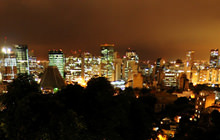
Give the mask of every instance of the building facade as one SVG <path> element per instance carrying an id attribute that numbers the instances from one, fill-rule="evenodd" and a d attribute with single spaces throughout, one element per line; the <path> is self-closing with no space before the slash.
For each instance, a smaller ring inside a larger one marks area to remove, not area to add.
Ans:
<path id="1" fill-rule="evenodd" d="M 210 52 L 210 67 L 212 68 L 216 68 L 218 65 L 219 59 L 218 61 L 219 57 L 219 54 L 218 49 L 212 49 Z"/>
<path id="2" fill-rule="evenodd" d="M 114 78 L 114 67 L 113 63 L 114 57 L 114 46 L 116 45 L 112 44 L 102 44 L 100 45 L 101 47 L 101 76 L 107 77 L 106 78 L 110 81 L 114 81 L 113 76 Z"/>
<path id="3" fill-rule="evenodd" d="M 29 66 L 28 47 L 27 45 L 15 45 L 16 60 L 17 66 L 17 73 L 20 74 L 29 74 Z"/>
<path id="4" fill-rule="evenodd" d="M 1 53 L 2 57 L 1 62 L 2 60 L 1 71 L 2 79 L 0 79 L 4 82 L 10 83 L 11 82 L 17 77 L 17 65 L 16 56 L 14 51 L 13 48 L 5 47 L 1 49 L 3 50 L 2 51 Z"/>
<path id="5" fill-rule="evenodd" d="M 60 49 L 58 50 L 49 50 L 48 54 L 49 56 L 49 66 L 57 66 L 58 69 L 62 77 L 64 78 L 64 66 L 65 64 L 63 51 Z"/>

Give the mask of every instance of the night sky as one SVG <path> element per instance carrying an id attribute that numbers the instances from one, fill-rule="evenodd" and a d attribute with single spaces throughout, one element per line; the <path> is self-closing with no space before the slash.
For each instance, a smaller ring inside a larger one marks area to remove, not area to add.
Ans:
<path id="1" fill-rule="evenodd" d="M 100 55 L 100 49 L 99 45 L 102 43 L 115 43 L 117 49 L 122 55 L 128 47 L 135 49 L 139 55 L 141 59 L 149 59 L 154 60 L 159 57 L 163 57 L 167 60 L 174 60 L 178 58 L 184 59 L 187 50 L 196 50 L 195 59 L 208 59 L 210 49 L 215 48 L 220 48 L 220 0 L 131 0 L 0 0 L 0 44 L 4 43 L 4 37 L 7 36 L 7 42 L 14 44 L 28 44 L 29 49 L 34 49 L 38 58 L 43 59 L 47 59 L 47 55 L 48 49 L 57 49 L 62 48 L 67 55 L 70 50 L 75 50 L 80 49 L 83 51 L 88 51 L 96 55 Z"/>

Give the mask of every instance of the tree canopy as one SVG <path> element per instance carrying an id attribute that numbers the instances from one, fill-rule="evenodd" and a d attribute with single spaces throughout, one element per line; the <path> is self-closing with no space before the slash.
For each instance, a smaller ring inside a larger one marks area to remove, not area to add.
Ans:
<path id="1" fill-rule="evenodd" d="M 0 138 L 10 140 L 52 140 L 56 139 L 63 140 L 104 140 L 131 140 L 135 139 L 139 140 L 143 140 L 150 137 L 154 115 L 153 107 L 157 100 L 152 96 L 147 95 L 138 99 L 134 96 L 132 88 L 122 91 L 118 96 L 114 96 L 114 89 L 108 80 L 103 77 L 93 78 L 88 82 L 88 86 L 84 88 L 79 85 L 68 85 L 56 94 L 42 94 L 39 89 L 39 85 L 28 75 L 21 75 L 8 86 L 8 93 L 1 96 L 1 101 L 6 108 L 0 112 L 0 119 L 1 123 L 0 128 Z"/>

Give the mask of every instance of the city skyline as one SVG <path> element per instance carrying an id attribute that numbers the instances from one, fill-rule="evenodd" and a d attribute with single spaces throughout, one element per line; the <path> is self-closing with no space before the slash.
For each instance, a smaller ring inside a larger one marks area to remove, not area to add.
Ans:
<path id="1" fill-rule="evenodd" d="M 123 0 L 119 1 L 114 0 L 108 1 L 102 1 L 98 0 L 90 1 L 61 1 L 55 0 L 52 2 L 48 0 L 16 0 L 4 1 L 0 1 L 0 16 L 3 20 L 0 24 L 0 44 L 4 43 L 4 37 L 7 36 L 9 43 L 18 44 L 27 44 L 30 49 L 34 49 L 37 56 L 41 59 L 48 59 L 47 54 L 49 49 L 63 49 L 65 54 L 70 50 L 78 50 L 87 51 L 100 56 L 100 44 L 107 43 L 114 43 L 117 51 L 122 55 L 129 48 L 135 49 L 139 55 L 141 60 L 155 60 L 159 57 L 165 58 L 166 60 L 185 59 L 186 52 L 189 50 L 195 50 L 195 59 L 209 59 L 209 50 L 219 48 L 220 44 L 218 37 L 220 33 L 219 22 L 219 14 L 220 10 L 218 6 L 220 2 L 216 0 L 209 1 L 201 0 L 199 3 L 195 0 L 179 1 L 172 0 L 166 1 L 152 1 L 148 0 L 142 1 L 127 1 Z"/>

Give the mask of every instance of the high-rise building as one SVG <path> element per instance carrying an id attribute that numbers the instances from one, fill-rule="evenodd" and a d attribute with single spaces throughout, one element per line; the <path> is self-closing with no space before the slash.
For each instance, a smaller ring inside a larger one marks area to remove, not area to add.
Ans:
<path id="1" fill-rule="evenodd" d="M 175 61 L 171 61 L 165 64 L 164 69 L 164 71 L 162 75 L 163 81 L 163 85 L 166 87 L 178 87 L 179 85 L 179 83 L 181 76 L 184 72 L 184 65 L 182 61 L 183 60 L 178 59 Z"/>
<path id="2" fill-rule="evenodd" d="M 218 49 L 212 49 L 210 52 L 210 67 L 212 68 L 216 68 L 218 66 L 218 62 L 219 54 Z"/>
<path id="3" fill-rule="evenodd" d="M 186 55 L 186 59 L 185 68 L 186 78 L 190 80 L 191 83 L 192 80 L 192 70 L 194 62 L 194 53 L 196 52 L 192 51 L 188 51 Z"/>
<path id="4" fill-rule="evenodd" d="M 138 74 L 138 67 L 139 59 L 137 54 L 136 51 L 129 48 L 128 48 L 126 52 L 126 56 L 123 59 L 123 71 L 122 76 L 125 81 L 128 81 L 133 80 L 133 75 L 136 74 L 134 75 Z"/>
<path id="5" fill-rule="evenodd" d="M 193 51 L 188 51 L 186 55 L 186 67 L 189 68 L 193 66 L 194 57 L 194 53 L 196 52 Z"/>
<path id="6" fill-rule="evenodd" d="M 87 81 L 93 77 L 95 75 L 100 75 L 100 57 L 93 56 L 92 54 L 88 52 L 84 52 L 83 55 L 83 71 L 84 77 L 83 77 L 85 81 Z"/>
<path id="7" fill-rule="evenodd" d="M 22 74 L 26 73 L 29 74 L 29 66 L 28 51 L 28 46 L 26 45 L 15 45 L 15 50 L 17 65 L 17 73 L 20 74 L 20 73 Z"/>
<path id="8" fill-rule="evenodd" d="M 67 83 L 77 82 L 76 80 L 79 78 L 83 77 L 82 66 L 83 68 L 83 60 L 81 51 L 72 51 L 72 55 L 67 57 L 66 56 L 65 63 L 65 70 L 66 76 L 65 74 L 65 79 Z"/>
<path id="9" fill-rule="evenodd" d="M 29 51 L 29 68 L 30 74 L 34 74 L 36 70 L 37 66 L 37 59 L 35 55 L 34 56 L 34 51 L 32 50 L 33 51 Z"/>
<path id="10" fill-rule="evenodd" d="M 49 66 L 57 66 L 58 69 L 62 77 L 64 78 L 64 64 L 65 66 L 64 61 L 64 55 L 62 50 L 60 49 L 58 50 L 49 50 L 48 54 L 49 56 Z"/>
<path id="11" fill-rule="evenodd" d="M 66 83 L 72 83 L 79 82 L 79 80 L 83 80 L 86 82 L 91 79 L 94 75 L 100 75 L 100 57 L 96 57 L 91 54 L 92 53 L 86 52 L 76 51 L 72 51 L 72 55 L 67 57 L 66 56 L 65 73 L 66 73 L 65 77 Z"/>
<path id="12" fill-rule="evenodd" d="M 150 87 L 152 84 L 153 79 L 153 75 L 154 65 L 151 64 L 149 60 L 147 61 L 140 61 L 139 63 L 139 67 L 138 71 L 140 71 L 144 77 L 144 84 L 147 86 L 145 87 Z"/>
<path id="13" fill-rule="evenodd" d="M 126 58 L 129 60 L 134 60 L 137 64 L 139 62 L 139 58 L 135 50 L 133 50 L 130 48 L 128 48 L 126 52 Z"/>
<path id="14" fill-rule="evenodd" d="M 36 82 L 37 80 L 39 83 L 40 79 L 40 74 L 43 73 L 43 68 L 40 64 L 40 61 L 37 61 L 37 58 L 34 54 L 34 50 L 30 50 L 32 51 L 29 51 L 29 67 L 30 75 L 32 75 Z"/>
<path id="15" fill-rule="evenodd" d="M 13 79 L 15 79 L 17 75 L 17 71 L 16 56 L 13 50 L 14 49 L 12 49 L 8 47 L 4 47 L 3 49 L 2 47 L 2 57 L 1 61 L 2 61 L 1 65 L 2 71 L 2 80 L 3 82 L 7 82 L 9 83 L 13 81 Z"/>
<path id="16" fill-rule="evenodd" d="M 115 52 L 114 55 L 114 62 L 113 60 L 114 66 L 114 79 L 112 80 L 117 81 L 122 80 L 122 59 L 119 57 L 118 52 Z"/>
<path id="17" fill-rule="evenodd" d="M 156 81 L 158 85 L 162 85 L 163 73 L 163 69 L 165 64 L 165 60 L 162 58 L 158 58 L 156 61 L 156 66 L 153 68 L 155 69 L 154 72 L 154 80 Z"/>
<path id="18" fill-rule="evenodd" d="M 116 45 L 112 44 L 103 44 L 99 45 L 101 46 L 101 75 L 106 77 L 109 79 L 107 80 L 113 81 L 114 74 L 113 70 L 114 72 L 114 67 L 113 63 L 114 57 L 114 46 Z"/>

